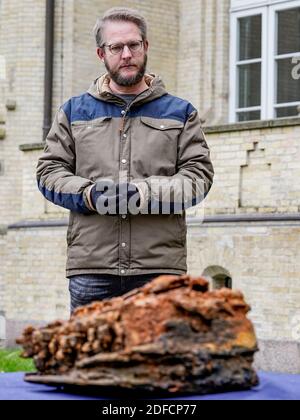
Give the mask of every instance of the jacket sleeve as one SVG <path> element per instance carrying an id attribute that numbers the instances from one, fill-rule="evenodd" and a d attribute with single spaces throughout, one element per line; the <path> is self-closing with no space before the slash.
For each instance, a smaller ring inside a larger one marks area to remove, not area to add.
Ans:
<path id="1" fill-rule="evenodd" d="M 87 186 L 94 184 L 91 180 L 75 175 L 76 169 L 76 161 L 74 140 L 72 136 L 68 119 L 63 109 L 61 107 L 56 114 L 54 121 L 47 137 L 43 153 L 38 161 L 36 171 L 37 183 L 39 189 L 46 199 L 57 205 L 75 212 L 88 214 L 93 212 L 89 205 L 86 194 Z"/>
<path id="2" fill-rule="evenodd" d="M 159 206 L 160 212 L 164 204 L 166 209 L 170 208 L 170 213 L 186 209 L 200 203 L 207 195 L 213 183 L 214 171 L 210 157 L 210 153 L 201 125 L 197 110 L 194 109 L 190 114 L 186 122 L 178 142 L 177 163 L 177 171 L 175 175 L 171 177 L 149 177 L 143 180 L 134 180 L 133 182 L 139 190 L 141 198 L 141 210 L 149 208 L 149 202 L 155 210 Z"/>

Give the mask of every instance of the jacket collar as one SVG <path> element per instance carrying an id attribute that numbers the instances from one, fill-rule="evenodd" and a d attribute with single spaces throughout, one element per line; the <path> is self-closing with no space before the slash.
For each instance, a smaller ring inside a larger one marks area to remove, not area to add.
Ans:
<path id="1" fill-rule="evenodd" d="M 97 99 L 108 102 L 113 102 L 122 106 L 126 103 L 123 99 L 115 95 L 111 90 L 109 86 L 110 78 L 108 73 L 104 73 L 98 78 L 94 81 L 88 90 L 88 93 Z M 138 95 L 131 104 L 131 105 L 141 104 L 149 102 L 162 96 L 167 94 L 165 86 L 160 76 L 150 73 L 145 75 L 145 82 L 150 88 Z"/>

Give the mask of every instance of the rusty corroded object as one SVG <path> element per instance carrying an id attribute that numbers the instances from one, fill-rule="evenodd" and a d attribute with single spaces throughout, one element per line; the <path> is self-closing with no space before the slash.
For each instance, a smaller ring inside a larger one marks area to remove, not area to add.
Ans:
<path id="1" fill-rule="evenodd" d="M 245 317 L 250 309 L 240 292 L 227 289 L 208 291 L 208 282 L 204 279 L 185 276 L 160 276 L 140 289 L 136 289 L 121 297 L 94 303 L 77 309 L 69 321 L 53 323 L 44 328 L 37 329 L 30 327 L 25 330 L 18 343 L 23 345 L 25 357 L 33 357 L 39 373 L 25 376 L 26 381 L 52 384 L 89 385 L 104 388 L 118 388 L 128 390 L 200 394 L 250 388 L 258 383 L 257 376 L 252 366 L 254 354 L 257 350 L 257 343 L 252 323 Z"/>

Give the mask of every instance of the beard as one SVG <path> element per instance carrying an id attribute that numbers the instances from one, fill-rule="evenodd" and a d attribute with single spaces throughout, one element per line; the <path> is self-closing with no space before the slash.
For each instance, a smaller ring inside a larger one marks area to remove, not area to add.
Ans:
<path id="1" fill-rule="evenodd" d="M 133 86 L 139 83 L 143 78 L 145 74 L 147 65 L 147 62 L 148 58 L 146 53 L 144 57 L 144 62 L 139 67 L 137 64 L 138 71 L 135 75 L 126 77 L 122 76 L 119 69 L 114 71 L 115 70 L 112 70 L 108 63 L 106 59 L 104 59 L 104 63 L 107 71 L 108 71 L 109 76 L 114 82 L 120 86 L 124 86 L 128 87 Z"/>

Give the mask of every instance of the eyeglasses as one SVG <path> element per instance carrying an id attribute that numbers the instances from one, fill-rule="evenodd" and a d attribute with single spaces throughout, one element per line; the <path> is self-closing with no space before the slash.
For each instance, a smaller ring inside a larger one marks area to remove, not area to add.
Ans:
<path id="1" fill-rule="evenodd" d="M 136 53 L 141 51 L 143 46 L 143 40 L 139 40 L 137 41 L 132 41 L 125 44 L 123 43 L 109 44 L 111 45 L 106 44 L 102 44 L 101 48 L 106 47 L 108 47 L 110 52 L 114 55 L 117 55 L 123 52 L 125 46 L 126 46 L 130 49 L 131 53 Z"/>

